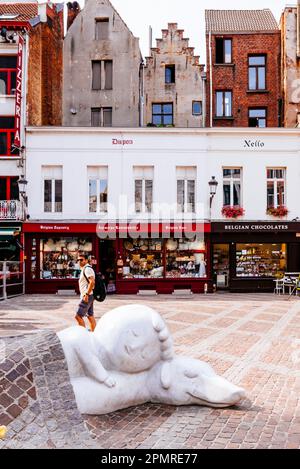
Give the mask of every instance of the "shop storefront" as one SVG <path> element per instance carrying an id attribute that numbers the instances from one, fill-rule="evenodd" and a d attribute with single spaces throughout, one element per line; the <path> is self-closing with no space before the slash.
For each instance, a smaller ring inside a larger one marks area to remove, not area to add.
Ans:
<path id="1" fill-rule="evenodd" d="M 296 222 L 228 222 L 226 223 L 212 223 L 211 241 L 212 245 L 212 276 L 217 289 L 227 289 L 234 292 L 263 291 L 274 291 L 274 280 L 283 276 L 284 272 L 300 272 L 300 223 Z"/>
<path id="2" fill-rule="evenodd" d="M 23 256 L 22 245 L 23 247 L 22 228 L 20 222 L 11 222 L 9 223 L 0 223 L 0 262 L 6 261 L 15 262 L 23 262 Z"/>
<path id="3" fill-rule="evenodd" d="M 173 224 L 156 224 L 155 234 L 149 224 L 136 224 L 136 231 L 126 224 L 105 224 L 101 225 L 91 224 L 46 224 L 26 223 L 24 227 L 26 248 L 26 292 L 31 293 L 55 293 L 61 289 L 78 289 L 79 266 L 77 260 L 78 250 L 91 256 L 95 269 L 104 275 L 110 293 L 135 294 L 142 290 L 155 290 L 159 293 L 172 293 L 176 289 L 189 289 L 195 293 L 202 293 L 206 287 L 209 291 L 212 287 L 210 276 L 209 235 L 210 225 L 206 224 L 192 225 L 188 228 Z"/>
<path id="4" fill-rule="evenodd" d="M 77 262 L 78 250 L 96 258 L 93 261 L 97 267 L 99 256 L 95 254 L 99 249 L 97 241 L 95 224 L 86 224 L 24 223 L 23 228 L 25 243 L 26 293 L 55 293 L 59 290 L 70 289 L 77 291 L 78 285 L 78 278 L 80 274 L 80 269 Z"/>

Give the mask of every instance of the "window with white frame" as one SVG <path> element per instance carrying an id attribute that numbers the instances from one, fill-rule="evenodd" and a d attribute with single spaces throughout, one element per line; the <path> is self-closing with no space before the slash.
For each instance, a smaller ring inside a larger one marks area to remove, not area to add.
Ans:
<path id="1" fill-rule="evenodd" d="M 91 126 L 94 127 L 111 127 L 112 125 L 112 108 L 106 107 L 102 107 L 104 108 L 91 108 Z"/>
<path id="2" fill-rule="evenodd" d="M 226 91 L 216 91 L 216 117 L 232 117 L 232 91 L 228 90 L 229 91 L 224 90 Z"/>
<path id="3" fill-rule="evenodd" d="M 94 167 L 88 167 L 88 179 L 89 201 L 89 212 L 94 213 L 107 212 L 108 192 L 108 166 L 96 166 Z"/>
<path id="4" fill-rule="evenodd" d="M 142 167 L 136 166 L 133 168 L 134 176 L 135 204 L 135 209 L 136 213 L 151 213 L 152 209 L 153 199 L 153 190 L 154 170 L 154 166 Z"/>
<path id="5" fill-rule="evenodd" d="M 286 181 L 285 183 L 286 175 L 286 168 L 267 168 L 267 208 L 277 208 L 280 206 L 285 206 L 286 201 L 285 193 L 285 189 Z"/>
<path id="6" fill-rule="evenodd" d="M 62 190 L 63 170 L 62 166 L 43 166 L 42 169 L 43 184 L 44 200 L 44 212 L 57 213 L 62 212 Z"/>
<path id="7" fill-rule="evenodd" d="M 242 204 L 241 196 L 242 178 L 242 168 L 223 168 L 223 206 L 241 206 Z"/>
<path id="8" fill-rule="evenodd" d="M 196 186 L 196 181 L 197 171 L 196 167 L 176 167 L 177 187 L 177 208 L 179 212 L 184 213 L 195 212 Z"/>

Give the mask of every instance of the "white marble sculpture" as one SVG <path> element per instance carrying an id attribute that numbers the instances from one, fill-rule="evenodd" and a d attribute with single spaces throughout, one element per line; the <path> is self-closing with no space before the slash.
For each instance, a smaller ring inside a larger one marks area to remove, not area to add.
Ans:
<path id="1" fill-rule="evenodd" d="M 102 317 L 93 334 L 78 325 L 61 331 L 58 335 L 64 350 L 79 412 L 87 414 L 103 414 L 132 406 L 149 402 L 176 405 L 205 405 L 215 407 L 226 407 L 238 403 L 245 395 L 245 391 L 217 375 L 209 365 L 199 360 L 174 355 L 171 336 L 161 316 L 153 309 L 140 305 L 128 305 L 111 310 Z"/>

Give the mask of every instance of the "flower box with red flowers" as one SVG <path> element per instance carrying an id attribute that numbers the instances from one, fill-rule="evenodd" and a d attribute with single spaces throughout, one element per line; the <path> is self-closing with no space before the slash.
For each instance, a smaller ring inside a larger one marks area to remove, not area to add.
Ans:
<path id="1" fill-rule="evenodd" d="M 244 215 L 244 211 L 245 212 L 243 208 L 239 206 L 224 206 L 222 210 L 222 215 L 226 217 L 227 218 L 237 218 Z"/>
<path id="2" fill-rule="evenodd" d="M 284 206 L 278 206 L 277 208 L 271 207 L 270 206 L 267 210 L 267 214 L 278 218 L 282 218 L 286 216 L 289 212 L 287 208 Z"/>

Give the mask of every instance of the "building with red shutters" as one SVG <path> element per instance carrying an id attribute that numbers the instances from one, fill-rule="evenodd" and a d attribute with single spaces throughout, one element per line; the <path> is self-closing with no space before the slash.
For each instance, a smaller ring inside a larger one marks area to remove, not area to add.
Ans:
<path id="1" fill-rule="evenodd" d="M 36 1 L 25 1 L 1 2 L 0 7 L 0 271 L 3 271 L 3 262 L 7 263 L 7 269 L 17 269 L 17 265 L 21 265 L 24 257 L 22 247 L 23 240 L 22 231 L 22 222 L 26 219 L 27 213 L 26 207 L 27 201 L 24 189 L 25 182 L 25 126 L 30 125 L 62 125 L 62 56 L 64 29 L 63 14 L 63 4 L 56 4 L 48 3 L 40 4 Z M 24 181 L 23 187 L 19 180 Z"/>

